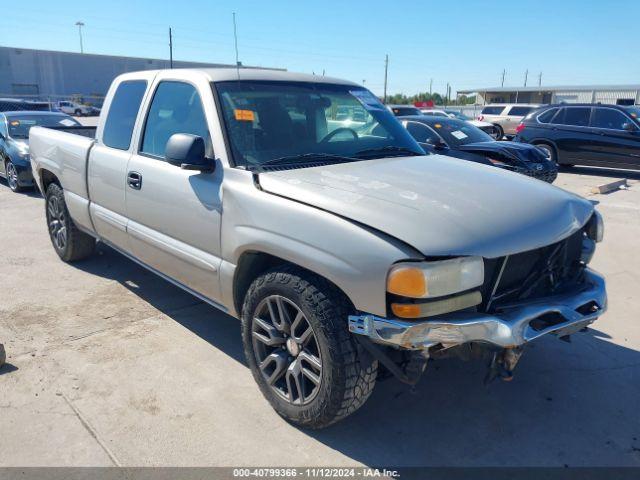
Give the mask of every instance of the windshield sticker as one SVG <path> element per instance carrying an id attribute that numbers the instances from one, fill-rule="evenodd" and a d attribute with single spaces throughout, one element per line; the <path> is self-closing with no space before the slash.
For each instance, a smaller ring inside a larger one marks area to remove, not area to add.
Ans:
<path id="1" fill-rule="evenodd" d="M 464 132 L 457 130 L 450 133 L 459 140 L 462 140 L 468 137 Z"/>
<path id="2" fill-rule="evenodd" d="M 73 120 L 67 119 L 62 119 L 59 123 L 64 126 L 71 127 L 71 126 L 75 126 L 76 124 Z"/>
<path id="3" fill-rule="evenodd" d="M 235 119 L 238 121 L 248 121 L 253 122 L 255 118 L 254 112 L 251 110 L 247 110 L 235 109 L 234 111 Z"/>
<path id="4" fill-rule="evenodd" d="M 352 90 L 348 92 L 357 99 L 366 109 L 372 108 L 384 108 L 379 99 L 367 90 Z"/>

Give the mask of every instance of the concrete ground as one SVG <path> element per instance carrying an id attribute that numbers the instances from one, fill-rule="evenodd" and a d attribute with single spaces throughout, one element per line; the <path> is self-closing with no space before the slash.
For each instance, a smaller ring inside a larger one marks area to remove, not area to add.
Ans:
<path id="1" fill-rule="evenodd" d="M 238 323 L 104 247 L 97 256 L 72 266 L 62 263 L 51 248 L 45 227 L 43 200 L 36 194 L 14 194 L 0 182 L 0 342 L 5 344 L 9 361 L 0 371 L 0 466 L 187 465 L 339 466 L 348 465 L 409 466 L 572 465 L 640 466 L 640 300 L 636 294 L 640 279 L 640 175 L 628 172 L 575 168 L 560 175 L 557 185 L 597 201 L 606 223 L 605 242 L 600 246 L 592 265 L 607 276 L 611 310 L 595 324 L 590 333 L 575 335 L 571 345 L 549 337 L 529 346 L 512 382 L 483 385 L 484 366 L 450 359 L 431 366 L 414 393 L 395 380 L 381 382 L 364 408 L 338 425 L 320 432 L 301 431 L 280 419 L 261 396 L 243 359 Z M 605 195 L 587 195 L 590 187 L 612 177 L 635 179 L 630 188 Z"/>

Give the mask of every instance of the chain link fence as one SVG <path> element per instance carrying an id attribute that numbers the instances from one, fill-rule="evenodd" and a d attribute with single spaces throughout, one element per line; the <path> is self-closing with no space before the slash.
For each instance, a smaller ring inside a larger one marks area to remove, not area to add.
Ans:
<path id="1" fill-rule="evenodd" d="M 99 114 L 105 97 L 101 95 L 26 95 L 6 94 L 0 93 L 0 111 L 24 111 L 28 110 L 43 111 L 60 111 L 71 115 L 80 116 L 94 116 Z"/>

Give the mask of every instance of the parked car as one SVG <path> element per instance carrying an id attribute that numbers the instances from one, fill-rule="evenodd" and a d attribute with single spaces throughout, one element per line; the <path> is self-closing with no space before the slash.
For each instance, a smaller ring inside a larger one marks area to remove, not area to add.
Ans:
<path id="1" fill-rule="evenodd" d="M 492 123 L 498 130 L 498 139 L 504 136 L 513 137 L 516 133 L 516 128 L 526 115 L 527 115 L 541 106 L 538 104 L 492 104 L 484 107 L 477 119 L 481 121 Z"/>
<path id="2" fill-rule="evenodd" d="M 500 135 L 500 131 L 496 126 L 491 123 L 474 119 L 460 112 L 452 110 L 428 109 L 421 109 L 422 115 L 429 116 L 453 118 L 464 121 L 478 128 L 496 140 L 500 140 L 503 135 Z"/>
<path id="3" fill-rule="evenodd" d="M 387 105 L 387 108 L 396 116 L 419 115 L 421 114 L 421 110 L 416 107 L 411 105 Z"/>
<path id="4" fill-rule="evenodd" d="M 0 112 L 0 175 L 6 179 L 11 190 L 15 192 L 34 186 L 29 154 L 29 129 L 36 125 L 51 127 L 68 127 L 80 125 L 76 120 L 67 115 L 54 112 L 26 111 Z"/>
<path id="5" fill-rule="evenodd" d="M 405 383 L 416 384 L 430 359 L 482 350 L 491 358 L 489 376 L 509 379 L 525 344 L 548 333 L 565 337 L 594 322 L 606 309 L 605 279 L 587 267 L 603 231 L 601 218 L 590 202 L 547 184 L 497 169 L 425 153 L 385 106 L 360 84 L 326 77 L 253 69 L 179 69 L 130 73 L 117 77 L 109 90 L 94 139 L 36 126 L 30 131 L 32 169 L 45 198 L 45 213 L 53 248 L 63 261 L 73 262 L 90 256 L 98 239 L 203 300 L 240 320 L 245 356 L 262 393 L 281 416 L 301 426 L 319 428 L 332 424 L 357 410 L 372 393 L 379 364 Z M 335 119 L 339 111 L 361 106 L 365 121 L 346 128 Z"/>
<path id="6" fill-rule="evenodd" d="M 488 165 L 519 173 L 551 183 L 557 178 L 557 165 L 548 159 L 545 152 L 534 146 L 508 141 L 500 142 L 495 140 L 484 132 L 464 121 L 447 117 L 426 116 L 397 117 L 412 136 L 426 152 L 435 153 Z"/>
<path id="7" fill-rule="evenodd" d="M 69 115 L 80 116 L 88 116 L 94 113 L 93 107 L 86 105 L 81 104 L 71 101 L 59 101 L 56 105 L 57 110 L 61 112 L 65 113 Z"/>
<path id="8" fill-rule="evenodd" d="M 47 102 L 43 102 L 26 100 L 10 98 L 0 98 L 0 112 L 17 111 L 51 111 L 52 109 L 51 105 Z"/>
<path id="9" fill-rule="evenodd" d="M 546 151 L 551 159 L 559 165 L 571 166 L 576 164 L 583 165 L 636 169 L 640 168 L 640 107 L 594 104 L 551 105 L 536 111 L 525 118 L 517 129 L 516 141 L 533 144 Z"/>

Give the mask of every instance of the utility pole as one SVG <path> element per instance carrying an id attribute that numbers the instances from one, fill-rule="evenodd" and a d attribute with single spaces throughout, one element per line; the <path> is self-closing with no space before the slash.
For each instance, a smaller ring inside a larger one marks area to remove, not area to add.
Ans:
<path id="1" fill-rule="evenodd" d="M 385 103 L 386 105 L 387 97 L 387 87 L 388 67 L 388 54 L 386 54 L 385 57 L 385 65 L 384 84 L 384 88 L 383 103 Z"/>
<path id="2" fill-rule="evenodd" d="M 430 79 L 429 90 L 429 94 L 432 95 L 432 88 L 433 82 L 433 78 Z"/>
<path id="3" fill-rule="evenodd" d="M 169 31 L 169 43 L 170 63 L 170 69 L 173 69 L 173 53 L 172 34 L 172 29 L 170 26 Z"/>
<path id="4" fill-rule="evenodd" d="M 505 76 L 506 74 L 506 69 L 503 69 L 501 81 L 501 87 L 504 87 Z"/>
<path id="5" fill-rule="evenodd" d="M 448 82 L 447 81 L 446 87 L 445 102 L 445 106 L 447 106 L 449 102 L 449 98 L 450 86 Z"/>
<path id="6" fill-rule="evenodd" d="M 542 72 L 540 72 L 538 76 L 538 84 L 539 88 L 541 86 L 542 76 Z"/>
<path id="7" fill-rule="evenodd" d="M 528 86 L 527 85 L 528 73 L 528 68 L 525 72 L 524 83 L 524 87 Z"/>
<path id="8" fill-rule="evenodd" d="M 83 50 L 83 46 L 82 27 L 86 25 L 81 21 L 77 21 L 74 25 L 78 26 L 80 43 L 80 52 L 81 54 L 84 53 Z"/>

